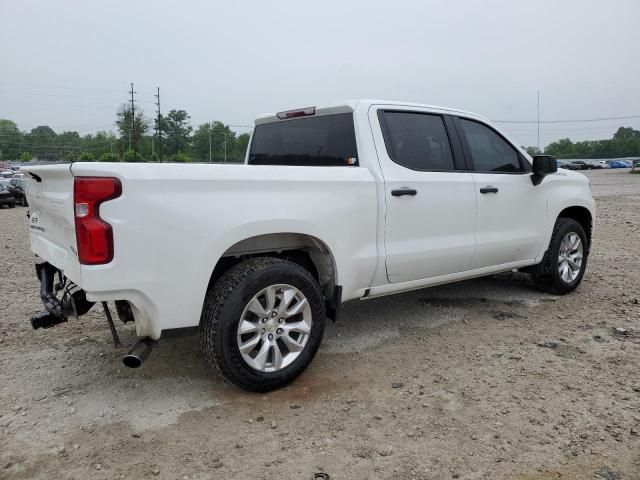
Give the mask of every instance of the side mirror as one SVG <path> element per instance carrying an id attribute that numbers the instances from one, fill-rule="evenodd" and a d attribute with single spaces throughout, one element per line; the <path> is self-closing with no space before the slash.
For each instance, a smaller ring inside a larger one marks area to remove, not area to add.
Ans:
<path id="1" fill-rule="evenodd" d="M 538 155 L 533 158 L 532 170 L 532 174 L 531 179 L 534 186 L 540 184 L 545 176 L 549 174 L 556 173 L 558 168 L 556 159 L 552 156 L 548 155 Z"/>

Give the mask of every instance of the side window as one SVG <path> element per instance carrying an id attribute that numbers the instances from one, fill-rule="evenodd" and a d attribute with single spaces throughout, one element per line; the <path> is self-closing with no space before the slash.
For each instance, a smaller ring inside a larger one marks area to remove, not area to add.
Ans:
<path id="1" fill-rule="evenodd" d="M 393 161 L 405 167 L 415 170 L 455 170 L 450 144 L 442 117 L 437 115 L 407 112 L 389 111 L 382 111 L 381 116 L 386 147 L 388 154 Z"/>
<path id="2" fill-rule="evenodd" d="M 461 118 L 460 121 L 469 147 L 476 171 L 485 172 L 494 171 L 499 172 L 518 172 L 522 171 L 517 151 L 512 146 L 496 133 L 488 127 L 477 122 Z"/>

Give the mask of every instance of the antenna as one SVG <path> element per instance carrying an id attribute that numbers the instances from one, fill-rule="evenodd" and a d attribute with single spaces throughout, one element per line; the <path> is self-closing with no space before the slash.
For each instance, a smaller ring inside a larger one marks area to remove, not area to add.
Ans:
<path id="1" fill-rule="evenodd" d="M 537 149 L 539 153 L 540 151 L 540 92 L 538 89 L 537 94 Z"/>

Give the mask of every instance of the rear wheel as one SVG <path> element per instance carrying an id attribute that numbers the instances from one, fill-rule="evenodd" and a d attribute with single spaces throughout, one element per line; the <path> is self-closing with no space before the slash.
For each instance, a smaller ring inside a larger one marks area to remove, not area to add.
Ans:
<path id="1" fill-rule="evenodd" d="M 279 388 L 289 383 L 305 370 L 312 360 L 321 342 L 325 321 L 324 301 L 318 284 L 308 271 L 294 263 L 274 258 L 255 258 L 236 265 L 224 274 L 207 294 L 201 320 L 201 346 L 207 361 L 233 383 L 247 390 L 263 392 Z"/>
<path id="2" fill-rule="evenodd" d="M 548 249 L 544 256 L 541 266 L 541 273 L 534 274 L 533 277 L 539 287 L 552 293 L 559 294 L 566 294 L 576 289 L 582 279 L 586 269 L 588 254 L 588 245 L 586 235 L 583 228 L 577 221 L 567 218 L 559 218 L 556 223 Z"/>

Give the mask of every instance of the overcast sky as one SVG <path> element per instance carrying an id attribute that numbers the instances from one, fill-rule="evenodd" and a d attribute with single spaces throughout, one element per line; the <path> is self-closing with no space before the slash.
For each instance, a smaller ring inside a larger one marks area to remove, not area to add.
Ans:
<path id="1" fill-rule="evenodd" d="M 252 124 L 255 114 L 352 98 L 382 98 L 456 107 L 479 113 L 495 120 L 536 120 L 537 90 L 541 90 L 542 120 L 579 119 L 640 114 L 640 0 L 488 0 L 300 1 L 110 1 L 0 0 L 0 117 L 16 121 L 22 130 L 41 125 L 87 133 L 100 129 L 113 129 L 116 109 L 126 99 L 129 82 L 135 82 L 136 100 L 147 115 L 153 115 L 155 86 L 161 87 L 162 110 L 187 109 L 194 125 L 216 119 L 232 125 Z M 620 124 L 640 128 L 640 118 L 602 122 L 543 125 L 541 145 L 568 135 L 571 139 L 608 138 Z M 502 126 L 522 145 L 536 145 L 536 124 Z"/>

